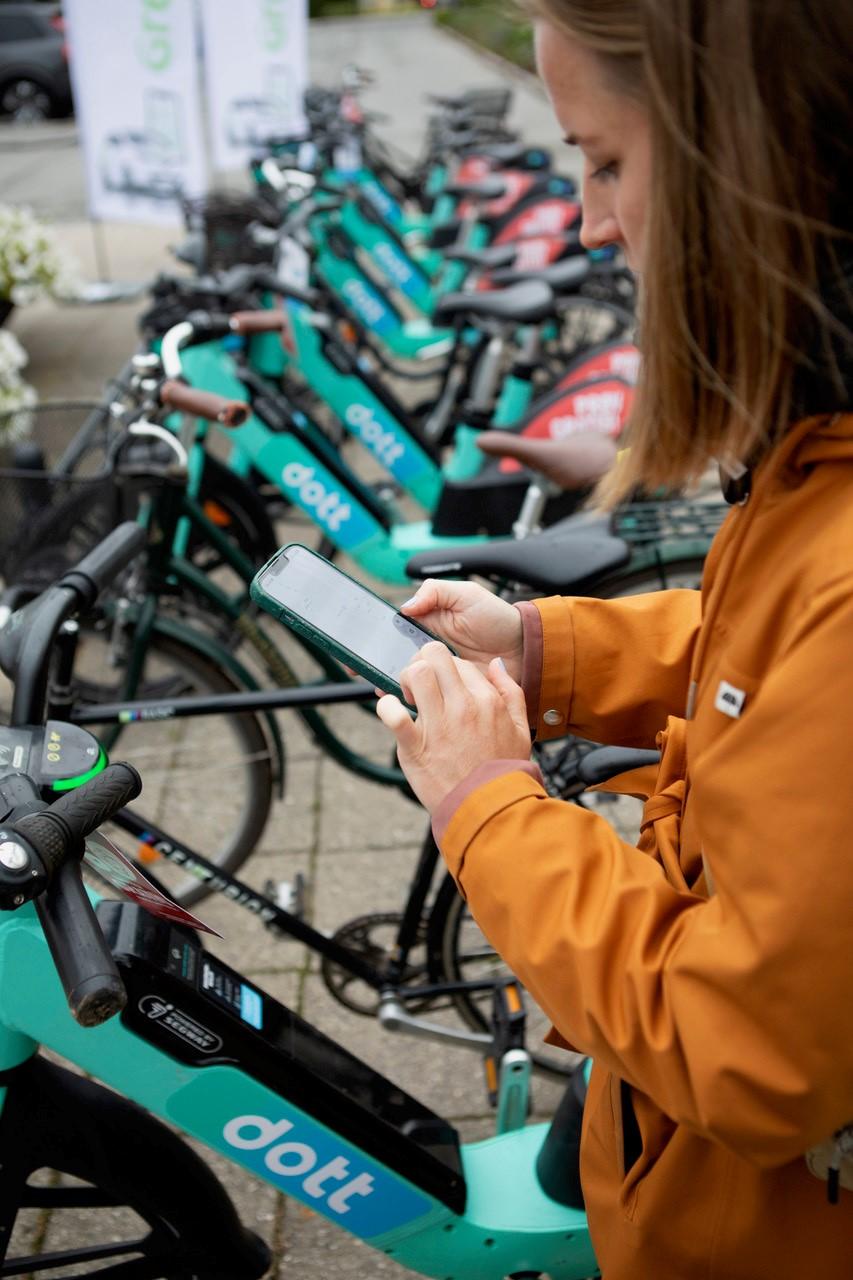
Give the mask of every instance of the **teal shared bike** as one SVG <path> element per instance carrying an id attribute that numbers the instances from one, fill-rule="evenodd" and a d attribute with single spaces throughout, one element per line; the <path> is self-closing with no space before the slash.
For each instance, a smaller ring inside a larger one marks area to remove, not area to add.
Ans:
<path id="1" fill-rule="evenodd" d="M 163 1119 L 416 1273 L 453 1280 L 529 1280 L 546 1274 L 554 1280 L 579 1280 L 597 1273 L 576 1177 L 583 1074 L 573 1076 L 553 1124 L 525 1124 L 528 1062 L 512 1031 L 524 1018 L 514 983 L 501 987 L 498 1134 L 484 1141 L 463 1144 L 453 1126 L 203 949 L 195 932 L 128 901 L 100 901 L 83 887 L 80 864 L 87 837 L 140 792 L 139 774 L 126 765 L 91 766 L 98 747 L 81 729 L 46 719 L 54 695 L 55 645 L 74 633 L 69 623 L 139 554 L 143 534 L 126 524 L 18 615 L 0 643 L 0 666 L 15 685 L 11 724 L 0 730 L 0 1050 L 0 1276 L 60 1275 L 85 1262 L 95 1276 L 147 1280 L 246 1280 L 266 1274 L 270 1259 L 265 1245 L 242 1227 L 227 1194 L 205 1164 Z M 16 1256 L 9 1246 L 18 1211 L 34 1205 L 90 1214 L 83 1243 L 54 1253 Z M 137 1224 L 119 1238 L 93 1244 L 92 1215 L 119 1205 L 135 1210 Z M 33 1184 L 32 1175 L 45 1168 L 73 1176 L 73 1183 Z M 42 1057 L 42 1045 L 93 1077 L 90 1081 Z"/>

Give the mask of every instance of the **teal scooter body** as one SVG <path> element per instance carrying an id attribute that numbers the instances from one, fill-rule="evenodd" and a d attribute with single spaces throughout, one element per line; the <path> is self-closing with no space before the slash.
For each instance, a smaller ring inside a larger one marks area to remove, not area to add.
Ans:
<path id="1" fill-rule="evenodd" d="M 319 430 L 301 415 L 294 415 L 293 431 L 273 431 L 254 413 L 240 427 L 223 430 L 236 455 L 238 469 L 244 474 L 254 468 L 315 523 L 336 547 L 348 554 L 364 571 L 390 584 L 409 584 L 405 566 L 414 553 L 485 541 L 484 536 L 439 538 L 431 532 L 430 521 L 400 522 L 386 503 L 378 512 L 376 495 L 353 474 Z M 241 380 L 226 338 L 189 346 L 182 353 L 183 372 L 191 384 L 233 399 L 245 399 L 245 387 Z M 296 326 L 302 323 L 314 338 L 317 334 L 299 313 L 301 304 L 289 303 L 294 309 Z M 418 457 L 406 453 L 411 465 L 417 465 Z M 338 389 L 343 396 L 346 383 Z"/>
<path id="2" fill-rule="evenodd" d="M 555 1280 L 577 1280 L 597 1273 L 584 1213 L 549 1200 L 537 1183 L 534 1166 L 547 1126 L 534 1125 L 460 1147 L 462 1184 L 454 1196 L 429 1193 L 421 1179 L 401 1173 L 400 1135 L 388 1144 L 359 1142 L 336 1131 L 337 1112 L 322 1121 L 311 1112 L 312 1097 L 298 1105 L 288 1095 L 287 1049 L 279 1050 L 275 1027 L 290 1026 L 299 1041 L 313 1044 L 318 1078 L 329 1079 L 322 1055 L 324 1046 L 340 1073 L 349 1059 L 355 1072 L 371 1071 L 228 967 L 171 933 L 173 962 L 161 972 L 150 962 L 134 969 L 133 958 L 118 954 L 123 981 L 130 986 L 127 1012 L 86 1030 L 72 1020 L 35 909 L 29 904 L 0 918 L 0 1071 L 26 1063 L 40 1043 L 277 1189 L 387 1256 L 427 1277 L 497 1280 L 510 1273 L 546 1272 Z M 280 1088 L 271 1088 L 251 1068 L 255 1044 L 265 1056 L 281 1055 Z M 207 986 L 190 975 L 199 963 L 212 971 Z M 223 1034 L 228 1038 L 229 1063 L 214 1060 Z M 393 1148 L 397 1153 L 391 1168 L 381 1157 Z M 377 1090 L 392 1087 L 375 1074 Z M 196 1066 L 208 1048 L 213 1060 Z"/>

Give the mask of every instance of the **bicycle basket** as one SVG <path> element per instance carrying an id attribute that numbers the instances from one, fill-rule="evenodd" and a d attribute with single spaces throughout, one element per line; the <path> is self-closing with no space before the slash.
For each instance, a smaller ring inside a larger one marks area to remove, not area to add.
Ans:
<path id="1" fill-rule="evenodd" d="M 243 264 L 269 263 L 274 252 L 270 245 L 260 244 L 253 238 L 250 227 L 253 222 L 276 228 L 282 220 L 275 204 L 261 195 L 250 196 L 222 191 L 210 193 L 203 197 L 182 200 L 182 208 L 187 231 L 202 234 L 205 246 L 205 271 L 224 269 Z"/>
<path id="2" fill-rule="evenodd" d="M 0 415 L 0 508 L 4 514 L 0 527 L 0 572 L 6 584 L 22 584 L 36 591 L 44 589 L 98 543 L 120 521 L 119 497 L 106 462 L 111 419 L 107 407 L 94 402 L 59 402 L 42 404 Z"/>

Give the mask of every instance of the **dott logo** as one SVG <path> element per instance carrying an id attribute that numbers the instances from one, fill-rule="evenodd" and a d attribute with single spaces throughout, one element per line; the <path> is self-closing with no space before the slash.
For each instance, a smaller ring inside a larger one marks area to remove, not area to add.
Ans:
<path id="1" fill-rule="evenodd" d="M 302 1141 L 278 1141 L 294 1129 L 294 1123 L 285 1119 L 274 1122 L 261 1115 L 242 1115 L 231 1120 L 224 1126 L 223 1136 L 231 1146 L 243 1151 L 257 1151 L 267 1148 L 262 1161 L 270 1172 L 282 1178 L 301 1179 L 302 1193 L 316 1200 L 326 1199 L 325 1208 L 338 1215 L 348 1214 L 351 1207 L 350 1202 L 353 1198 L 371 1196 L 374 1190 L 374 1177 L 368 1173 L 351 1174 L 350 1162 L 343 1156 L 337 1155 L 316 1168 L 319 1157 L 314 1147 Z"/>
<path id="2" fill-rule="evenodd" d="M 330 491 L 316 478 L 314 468 L 298 462 L 290 462 L 282 471 L 283 482 L 290 489 L 296 490 L 301 501 L 308 507 L 314 508 L 318 518 L 326 524 L 330 531 L 337 532 L 353 513 L 350 505 L 342 500 L 340 494 L 334 491 Z"/>
<path id="3" fill-rule="evenodd" d="M 413 277 L 413 270 L 388 242 L 380 242 L 374 248 L 374 256 L 386 270 L 393 280 L 402 286 L 408 285 Z"/>
<path id="4" fill-rule="evenodd" d="M 370 324 L 377 324 L 386 318 L 386 309 L 380 300 L 361 281 L 354 279 L 348 279 L 343 286 L 343 294 L 352 305 L 358 314 Z"/>
<path id="5" fill-rule="evenodd" d="M 395 437 L 392 432 L 385 430 L 382 425 L 376 418 L 372 409 L 367 406 L 355 403 L 346 408 L 345 417 L 346 423 L 355 429 L 359 437 L 381 462 L 387 466 L 392 466 L 405 452 L 404 446 Z"/>

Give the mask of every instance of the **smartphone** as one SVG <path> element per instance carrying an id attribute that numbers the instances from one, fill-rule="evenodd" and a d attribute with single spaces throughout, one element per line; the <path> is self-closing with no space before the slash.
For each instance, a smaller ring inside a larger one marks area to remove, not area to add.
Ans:
<path id="1" fill-rule="evenodd" d="M 251 598 L 260 606 L 378 687 L 405 700 L 399 681 L 401 671 L 424 645 L 440 638 L 400 613 L 396 608 L 315 552 L 299 544 L 289 544 L 282 548 L 254 577 L 250 590 Z"/>

